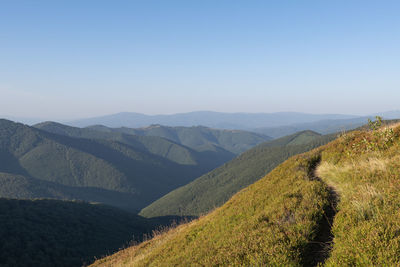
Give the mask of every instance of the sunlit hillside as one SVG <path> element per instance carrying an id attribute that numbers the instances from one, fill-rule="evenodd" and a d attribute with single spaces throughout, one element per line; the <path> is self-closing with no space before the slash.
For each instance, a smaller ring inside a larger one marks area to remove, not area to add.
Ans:
<path id="1" fill-rule="evenodd" d="M 400 204 L 399 190 L 400 186 L 399 160 L 400 156 L 400 126 L 381 127 L 379 122 L 370 123 L 371 130 L 350 132 L 342 135 L 335 141 L 307 153 L 292 157 L 263 178 L 232 197 L 226 204 L 210 213 L 188 224 L 182 225 L 167 232 L 156 235 L 153 239 L 96 262 L 94 266 L 213 266 L 218 265 L 229 266 L 314 266 L 318 264 L 329 266 L 395 266 L 400 260 L 400 219 L 398 211 Z"/>

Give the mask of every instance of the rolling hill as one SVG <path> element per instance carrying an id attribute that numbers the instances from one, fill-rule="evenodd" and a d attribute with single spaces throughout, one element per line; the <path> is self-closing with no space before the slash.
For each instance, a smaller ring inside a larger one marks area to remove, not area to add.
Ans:
<path id="1" fill-rule="evenodd" d="M 292 157 L 277 167 L 263 178 L 234 195 L 227 203 L 208 214 L 191 222 L 157 235 L 152 239 L 95 262 L 94 266 L 173 266 L 177 265 L 222 266 L 398 266 L 400 254 L 400 221 L 398 209 L 400 202 L 399 190 L 400 186 L 399 160 L 400 142 L 400 125 L 378 128 L 376 123 L 372 131 L 356 131 L 344 134 L 332 142 L 309 152 Z"/>
<path id="2" fill-rule="evenodd" d="M 0 159 L 2 163 L 0 167 L 0 197 L 15 198 L 38 198 L 77 199 L 104 203 L 136 212 L 168 192 L 188 182 L 214 168 L 227 159 L 221 159 L 219 154 L 201 153 L 158 137 L 140 137 L 124 136 L 126 143 L 104 139 L 77 138 L 48 132 L 6 120 L 0 120 Z M 225 151 L 229 158 L 232 154 Z"/>
<path id="3" fill-rule="evenodd" d="M 116 132 L 144 136 L 156 136 L 165 138 L 179 144 L 189 147 L 198 151 L 214 151 L 221 148 L 235 154 L 239 154 L 261 143 L 272 139 L 271 137 L 261 134 L 246 131 L 234 130 L 228 130 L 214 129 L 202 126 L 184 127 L 171 127 L 159 125 L 152 125 L 148 127 L 140 128 L 128 128 L 124 127 L 120 128 L 110 128 L 100 125 L 88 127 L 90 129 L 106 132 Z"/>
<path id="4" fill-rule="evenodd" d="M 139 213 L 143 216 L 148 217 L 170 215 L 185 215 L 198 216 L 208 212 L 216 207 L 220 206 L 228 200 L 232 195 L 266 175 L 270 171 L 289 157 L 296 154 L 304 152 L 328 142 L 335 138 L 335 135 L 323 136 L 317 133 L 310 131 L 305 131 L 261 144 L 251 149 L 229 162 L 220 167 L 173 191 L 164 196 L 145 208 Z"/>

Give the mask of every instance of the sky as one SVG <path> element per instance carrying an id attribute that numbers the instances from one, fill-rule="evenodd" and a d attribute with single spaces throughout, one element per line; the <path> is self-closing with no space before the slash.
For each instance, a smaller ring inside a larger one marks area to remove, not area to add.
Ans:
<path id="1" fill-rule="evenodd" d="M 370 114 L 376 112 L 400 109 L 400 1 L 359 1 L 345 0 L 325 1 L 189 0 L 164 0 L 118 1 L 86 0 L 44 1 L 0 0 L 0 116 L 33 117 L 49 119 L 74 119 L 123 112 L 136 112 L 150 114 L 167 114 L 203 110 L 227 112 L 272 112 L 291 111 L 315 113 Z"/>

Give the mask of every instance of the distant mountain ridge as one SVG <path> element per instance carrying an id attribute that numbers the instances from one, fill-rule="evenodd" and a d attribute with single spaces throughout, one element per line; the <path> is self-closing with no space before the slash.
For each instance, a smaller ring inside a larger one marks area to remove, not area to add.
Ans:
<path id="1" fill-rule="evenodd" d="M 400 110 L 392 110 L 394 111 L 381 112 L 363 116 L 359 115 L 333 114 L 311 114 L 295 112 L 259 113 L 228 113 L 205 111 L 183 113 L 168 115 L 148 115 L 137 113 L 124 112 L 110 115 L 66 122 L 66 124 L 74 126 L 83 127 L 98 125 L 103 125 L 108 127 L 117 128 L 121 127 L 136 128 L 145 127 L 157 124 L 174 127 L 179 126 L 189 127 L 196 126 L 203 126 L 213 128 L 243 130 L 264 134 L 271 137 L 276 138 L 292 134 L 299 131 L 310 130 L 325 134 L 354 129 L 366 123 L 368 118 L 373 119 L 377 114 L 385 119 L 396 119 L 400 118 Z"/>
<path id="2" fill-rule="evenodd" d="M 111 128 L 104 126 L 98 125 L 85 128 L 109 133 L 114 132 L 144 136 L 155 136 L 162 137 L 182 145 L 189 147 L 198 151 L 216 150 L 219 147 L 235 154 L 239 154 L 263 142 L 271 140 L 272 138 L 266 135 L 257 133 L 240 130 L 231 130 L 217 129 L 200 126 L 185 127 L 179 126 L 175 127 L 165 126 L 157 124 L 141 128 L 129 128 L 125 127 L 117 128 Z"/>
<path id="3" fill-rule="evenodd" d="M 295 133 L 300 131 L 309 130 L 317 132 L 321 134 L 327 134 L 355 129 L 367 123 L 369 119 L 374 119 L 373 115 L 368 117 L 363 117 L 347 119 L 326 120 L 322 120 L 314 122 L 302 123 L 298 123 L 284 126 L 274 127 L 268 127 L 253 129 L 253 131 L 261 134 L 265 134 L 272 137 L 277 138 Z"/>
<path id="4" fill-rule="evenodd" d="M 246 130 L 263 127 L 274 127 L 298 123 L 302 123 L 330 119 L 346 119 L 359 117 L 360 116 L 335 114 L 312 114 L 292 112 L 264 113 L 227 113 L 207 111 L 199 111 L 197 112 L 181 113 L 169 115 L 148 115 L 137 113 L 126 112 L 91 118 L 71 121 L 65 124 L 73 126 L 82 127 L 97 125 L 104 125 L 108 127 L 126 127 L 135 128 L 148 126 L 154 124 L 159 124 L 169 126 L 203 126 L 215 128 Z"/>

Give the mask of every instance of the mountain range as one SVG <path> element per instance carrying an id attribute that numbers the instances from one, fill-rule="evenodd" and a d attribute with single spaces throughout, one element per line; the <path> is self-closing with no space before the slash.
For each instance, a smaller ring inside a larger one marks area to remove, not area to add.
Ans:
<path id="1" fill-rule="evenodd" d="M 206 111 L 201 111 L 197 112 L 183 113 L 168 115 L 148 115 L 137 113 L 124 112 L 110 115 L 66 122 L 69 125 L 83 127 L 98 125 L 117 128 L 122 127 L 135 128 L 146 127 L 151 125 L 178 126 L 192 127 L 193 126 L 202 126 L 221 129 L 242 130 L 263 134 L 275 138 L 281 137 L 305 130 L 311 130 L 323 134 L 327 134 L 354 129 L 366 123 L 368 119 L 373 119 L 377 116 L 381 116 L 385 119 L 395 119 L 400 118 L 400 111 L 392 111 L 376 113 L 363 116 L 340 114 L 311 114 L 295 112 L 261 113 L 226 113 Z"/>
<path id="2" fill-rule="evenodd" d="M 159 137 L 138 136 L 119 134 L 106 135 L 103 139 L 91 138 L 92 134 L 104 135 L 104 133 L 85 130 L 80 134 L 74 134 L 81 137 L 87 134 L 87 138 L 79 138 L 57 134 L 5 120 L 0 120 L 0 158 L 2 163 L 0 167 L 0 196 L 11 198 L 38 198 L 77 199 L 94 202 L 99 202 L 123 208 L 135 212 L 172 190 L 187 183 L 206 172 L 233 158 L 234 154 L 223 150 L 199 152 L 189 148 Z M 56 124 L 52 129 L 62 128 L 71 132 L 80 130 Z"/>
<path id="3" fill-rule="evenodd" d="M 156 136 L 161 137 L 182 145 L 189 147 L 198 151 L 203 151 L 214 150 L 221 148 L 237 155 L 263 142 L 271 140 L 272 138 L 266 135 L 240 130 L 231 130 L 215 129 L 202 126 L 182 127 L 172 127 L 160 125 L 151 125 L 147 127 L 139 128 L 129 128 L 125 127 L 117 128 L 111 128 L 100 125 L 84 128 L 105 132 L 122 133 L 141 136 Z"/>
<path id="4" fill-rule="evenodd" d="M 0 197 L 29 199 L 36 198 L 76 199 L 107 204 L 136 212 L 167 193 L 185 184 L 230 160 L 243 151 L 257 144 L 272 139 L 264 135 L 241 131 L 216 130 L 203 127 L 175 128 L 157 126 L 139 130 L 125 128 L 114 129 L 102 127 L 78 128 L 52 122 L 39 123 L 33 127 L 0 119 L 0 156 L 2 163 L 0 167 Z"/>
<path id="5" fill-rule="evenodd" d="M 74 126 L 83 127 L 95 125 L 102 125 L 110 127 L 129 127 L 133 128 L 149 126 L 153 124 L 157 124 L 169 126 L 202 126 L 225 129 L 248 130 L 263 127 L 274 127 L 299 123 L 313 122 L 321 120 L 334 119 L 346 119 L 359 117 L 360 116 L 335 114 L 312 114 L 292 112 L 264 113 L 227 113 L 207 111 L 200 111 L 196 112 L 182 113 L 168 115 L 147 115 L 139 113 L 124 112 L 105 116 L 76 120 L 65 123 Z"/>

